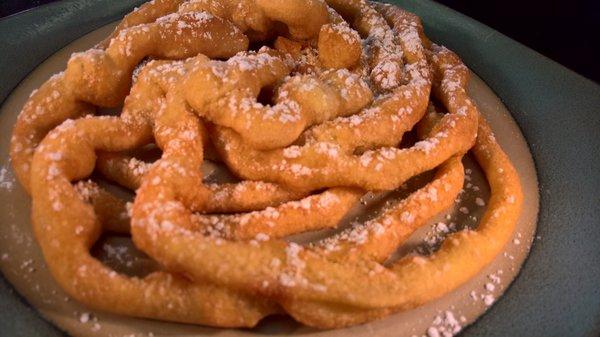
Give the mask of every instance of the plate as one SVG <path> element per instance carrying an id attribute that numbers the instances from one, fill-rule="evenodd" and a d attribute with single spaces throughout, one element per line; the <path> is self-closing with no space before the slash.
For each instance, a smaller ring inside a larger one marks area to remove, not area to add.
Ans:
<path id="1" fill-rule="evenodd" d="M 578 153 L 579 161 L 573 161 L 572 166 L 581 168 L 588 164 L 588 171 L 579 171 L 580 179 L 588 172 L 589 184 L 578 187 L 564 186 L 559 192 L 570 199 L 562 200 L 544 192 L 567 181 L 572 174 L 576 178 L 578 173 L 567 170 L 557 172 L 556 167 L 567 167 L 550 159 L 558 154 L 558 158 L 575 159 L 564 144 L 574 144 L 560 132 L 569 130 L 574 137 L 589 137 L 581 150 L 597 147 L 598 141 L 593 132 L 600 130 L 597 115 L 592 114 L 600 105 L 598 87 L 483 26 L 433 3 L 401 1 L 401 5 L 423 17 L 429 36 L 447 45 L 457 51 L 470 67 L 485 79 L 506 103 L 516 118 L 529 142 L 538 166 L 542 190 L 542 203 L 540 227 L 541 240 L 537 243 L 523 273 L 511 289 L 483 319 L 465 331 L 465 335 L 503 335 L 509 333 L 537 335 L 549 331 L 580 335 L 592 334 L 598 331 L 600 302 L 595 283 L 598 279 L 598 247 L 591 240 L 599 238 L 598 226 L 594 227 L 593 214 L 598 213 L 597 191 L 599 186 L 591 167 L 598 167 L 598 160 L 591 151 Z M 46 57 L 68 42 L 122 15 L 133 2 L 77 1 L 72 3 L 50 5 L 0 21 L 0 34 L 9 52 L 1 56 L 0 65 L 7 79 L 0 84 L 0 98 L 4 99 L 18 82 Z M 0 326 L 16 335 L 60 335 L 10 292 L 11 287 L 4 282 L 0 287 L 0 309 L 6 317 L 9 312 L 16 319 L 3 321 Z M 549 95 L 554 84 L 567 83 L 569 89 L 579 96 L 568 100 L 558 95 Z M 546 116 L 540 114 L 540 106 L 560 119 L 549 124 L 554 130 L 539 129 L 539 119 L 544 120 Z M 543 143 L 543 132 L 562 135 L 558 141 Z M 538 77 L 544 79 L 560 79 L 565 81 L 545 82 L 537 86 L 531 84 Z M 571 106 L 571 116 L 549 108 Z M 580 240 L 575 247 L 562 240 L 571 236 Z M 572 261 L 560 259 L 561 254 L 579 257 Z M 561 299 L 551 305 L 541 306 L 551 299 Z M 580 292 L 588 296 L 578 298 L 569 295 Z M 520 53 L 529 58 L 523 61 L 514 55 Z M 503 62 L 522 72 L 512 72 Z M 587 122 L 571 126 L 578 118 Z M 38 22 L 29 29 L 22 29 L 32 22 Z M 568 225 L 580 231 L 565 231 Z M 552 223 L 550 228 L 550 215 L 557 216 Z M 518 287 L 526 290 L 527 294 L 517 291 Z M 525 110 L 538 116 L 524 115 Z M 562 307 L 571 304 L 567 313 Z M 522 69 L 523 65 L 534 65 L 528 69 Z M 562 251 L 547 251 L 562 247 Z M 569 272 L 571 278 L 565 278 L 565 272 Z M 562 227 L 563 233 L 553 230 Z M 588 267 L 572 269 L 579 265 Z M 547 150 L 543 144 L 553 147 Z"/>
<path id="2" fill-rule="evenodd" d="M 219 329 L 139 319 L 93 311 L 70 299 L 54 281 L 43 261 L 40 249 L 33 239 L 30 223 L 30 199 L 14 180 L 7 159 L 9 138 L 0 139 L 0 170 L 4 169 L 5 188 L 0 190 L 0 238 L 0 267 L 5 277 L 32 307 L 36 308 L 42 316 L 70 335 L 79 337 L 93 335 L 101 337 L 124 336 L 161 336 L 210 335 L 218 332 L 222 336 L 234 337 L 284 333 L 309 337 L 319 335 L 324 337 L 355 336 L 407 337 L 424 334 L 431 327 L 456 330 L 473 322 L 499 298 L 518 272 L 528 252 L 534 236 L 539 200 L 536 173 L 528 147 L 518 127 L 502 103 L 480 78 L 473 75 L 469 84 L 469 93 L 494 130 L 496 138 L 511 159 L 519 174 L 523 187 L 525 203 L 511 241 L 498 256 L 475 277 L 447 295 L 412 310 L 407 310 L 374 322 L 344 329 L 323 332 L 303 326 L 281 316 L 270 317 L 253 329 Z M 412 235 L 395 255 L 400 256 L 415 250 L 426 253 L 444 239 L 444 227 L 459 229 L 465 226 L 476 226 L 486 208 L 480 203 L 489 200 L 489 189 L 481 168 L 468 156 L 463 160 L 466 170 L 464 190 L 452 207 L 436 216 Z M 33 90 L 39 87 L 52 75 L 64 69 L 71 53 L 89 49 L 111 33 L 117 23 L 111 23 L 79 38 L 58 51 L 38 66 L 13 90 L 0 109 L 0 133 L 9 134 L 19 112 Z M 145 274 L 156 266 L 154 262 L 138 252 L 127 237 L 108 234 L 102 236 L 91 251 L 106 264 L 118 271 L 135 275 Z M 385 203 L 404 198 L 407 194 L 430 180 L 431 174 L 426 173 L 409 181 L 405 188 L 390 193 L 366 194 L 338 225 L 338 232 L 357 221 L 361 222 L 375 215 Z M 231 176 L 223 168 L 207 161 L 205 167 L 205 177 L 215 182 Z M 305 242 L 331 236 L 332 229 L 321 232 L 293 235 L 294 242 Z M 121 192 L 117 186 L 101 182 L 114 192 Z"/>

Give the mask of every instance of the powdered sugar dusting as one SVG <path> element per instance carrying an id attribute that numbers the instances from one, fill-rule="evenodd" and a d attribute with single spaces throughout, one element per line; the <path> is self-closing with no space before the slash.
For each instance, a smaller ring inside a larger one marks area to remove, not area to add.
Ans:
<path id="1" fill-rule="evenodd" d="M 454 336 L 459 333 L 462 329 L 462 325 L 466 320 L 465 316 L 456 317 L 454 311 L 447 310 L 434 317 L 431 326 L 426 330 L 426 334 L 421 336 L 426 337 L 450 337 Z"/>
<path id="2" fill-rule="evenodd" d="M 0 166 L 0 189 L 4 189 L 10 191 L 14 188 L 15 180 L 11 173 L 10 172 L 6 167 L 2 166 L 1 168 Z"/>

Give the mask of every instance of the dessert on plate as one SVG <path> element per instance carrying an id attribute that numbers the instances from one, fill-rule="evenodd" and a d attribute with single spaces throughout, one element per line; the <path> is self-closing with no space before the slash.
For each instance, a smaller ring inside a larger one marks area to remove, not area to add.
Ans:
<path id="1" fill-rule="evenodd" d="M 152 0 L 126 16 L 111 36 L 90 50 L 73 54 L 65 71 L 50 78 L 28 99 L 14 127 L 11 143 L 11 160 L 19 181 L 31 196 L 34 233 L 53 277 L 71 297 L 91 308 L 131 316 L 220 327 L 252 327 L 268 315 L 285 313 L 305 325 L 325 329 L 357 325 L 430 302 L 463 285 L 491 261 L 511 238 L 524 201 L 518 174 L 465 90 L 470 72 L 455 53 L 427 39 L 418 17 L 396 6 L 359 0 L 238 0 Z M 455 231 L 431 254 L 412 253 L 389 259 L 418 228 L 453 204 L 463 185 L 464 171 L 461 159 L 470 151 L 485 173 L 492 193 L 477 227 Z M 143 276 L 131 276 L 108 267 L 89 252 L 103 231 L 129 233 L 135 245 L 156 263 L 155 269 Z M 367 196 L 404 188 L 406 181 L 433 170 L 428 181 L 368 219 L 336 231 L 341 220 Z M 134 192 L 134 199 L 128 203 L 97 182 L 98 175 Z M 306 242 L 295 242 L 292 237 L 307 232 L 332 233 Z M 229 178 L 212 179 L 214 169 Z M 107 114 L 105 108 L 118 108 L 119 114 Z"/>

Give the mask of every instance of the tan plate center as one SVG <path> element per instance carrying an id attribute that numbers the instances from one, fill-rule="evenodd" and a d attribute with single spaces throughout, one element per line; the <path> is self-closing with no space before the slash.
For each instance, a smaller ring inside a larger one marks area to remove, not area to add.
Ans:
<path id="1" fill-rule="evenodd" d="M 524 208 L 512 240 L 500 255 L 476 277 L 442 298 L 415 309 L 396 314 L 379 321 L 350 328 L 330 331 L 316 331 L 295 323 L 290 319 L 279 317 L 268 318 L 253 330 L 219 329 L 138 319 L 91 311 L 67 297 L 50 276 L 32 233 L 30 222 L 30 199 L 14 179 L 8 156 L 10 134 L 18 113 L 29 95 L 53 74 L 64 70 L 70 53 L 88 49 L 111 32 L 115 24 L 110 24 L 71 43 L 40 65 L 17 87 L 1 108 L 0 117 L 0 266 L 4 275 L 20 294 L 46 318 L 73 336 L 180 336 L 199 335 L 242 336 L 285 333 L 312 336 L 424 336 L 428 328 L 433 327 L 440 332 L 446 331 L 453 332 L 471 323 L 488 309 L 502 294 L 517 274 L 529 250 L 534 236 L 537 219 L 539 197 L 534 164 L 527 145 L 517 125 L 497 96 L 476 76 L 472 76 L 469 91 L 482 113 L 492 126 L 498 140 L 515 165 L 523 185 L 525 200 Z M 464 190 L 452 209 L 438 216 L 416 233 L 399 253 L 415 249 L 427 250 L 443 237 L 445 227 L 475 225 L 483 213 L 489 194 L 489 188 L 479 167 L 469 157 L 465 161 L 467 172 Z M 128 238 L 111 237 L 96 246 L 97 253 L 109 265 L 132 271 L 148 268 L 148 260 L 136 253 Z M 364 207 L 358 207 L 355 211 L 365 214 Z"/>

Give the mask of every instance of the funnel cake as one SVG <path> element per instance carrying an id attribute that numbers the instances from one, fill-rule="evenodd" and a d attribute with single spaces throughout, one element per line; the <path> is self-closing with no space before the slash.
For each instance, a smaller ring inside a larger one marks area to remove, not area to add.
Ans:
<path id="1" fill-rule="evenodd" d="M 68 294 L 91 308 L 131 316 L 220 327 L 252 327 L 268 315 L 285 313 L 310 327 L 335 328 L 359 324 L 426 303 L 445 295 L 473 277 L 500 252 L 513 233 L 523 200 L 518 174 L 467 94 L 468 70 L 455 53 L 426 39 L 419 18 L 397 7 L 360 0 L 305 0 L 283 1 L 243 0 L 154 0 L 127 15 L 109 38 L 90 50 L 72 56 L 65 71 L 48 80 L 28 99 L 15 125 L 11 142 L 11 159 L 19 181 L 31 195 L 33 230 L 53 277 Z M 438 250 L 426 256 L 413 252 L 390 262 L 389 258 L 420 227 L 453 204 L 462 187 L 464 175 L 461 158 L 471 150 L 492 188 L 488 207 L 477 228 L 467 228 L 449 235 Z M 158 263 L 158 269 L 145 276 L 132 276 L 112 270 L 89 252 L 104 230 L 129 234 L 137 247 Z M 411 178 L 433 170 L 431 180 L 402 199 L 390 203 L 376 216 L 304 245 L 289 240 L 291 235 L 337 228 L 364 194 L 399 189 Z M 128 189 L 135 195 L 130 205 L 95 182 L 99 175 Z M 203 169 L 207 157 L 232 173 L 228 181 L 213 181 Z M 105 115 L 102 108 L 121 108 L 119 115 Z M 153 159 L 143 158 L 148 147 L 157 152 Z"/>

